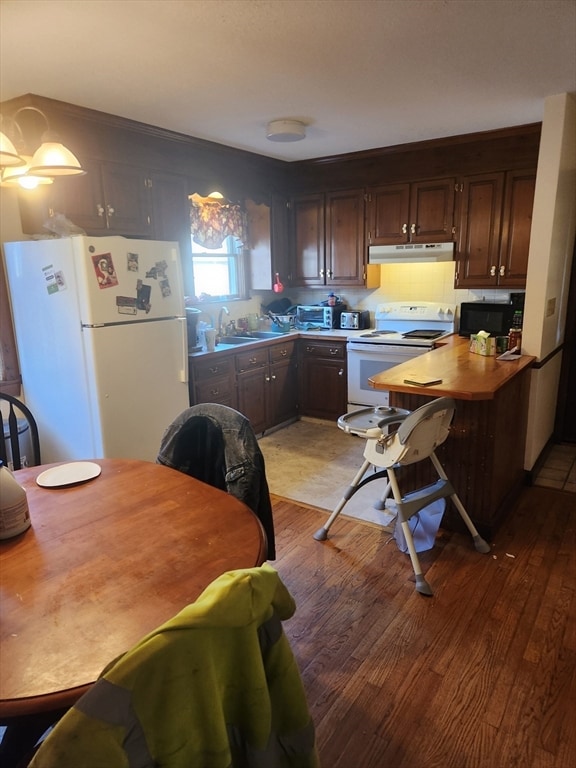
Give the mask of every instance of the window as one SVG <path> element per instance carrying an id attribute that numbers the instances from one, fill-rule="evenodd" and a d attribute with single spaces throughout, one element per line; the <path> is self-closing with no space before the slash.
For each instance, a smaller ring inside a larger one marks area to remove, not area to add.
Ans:
<path id="1" fill-rule="evenodd" d="M 200 245 L 192 239 L 192 254 L 195 294 L 198 299 L 207 300 L 211 298 L 222 300 L 226 298 L 240 298 L 245 295 L 243 246 L 240 240 L 232 235 L 225 238 L 221 247 L 210 249 Z"/>
<path id="2" fill-rule="evenodd" d="M 190 214 L 192 245 L 192 263 L 195 295 L 198 300 L 204 301 L 243 298 L 247 296 L 245 273 L 246 214 L 239 205 L 232 204 L 214 194 L 204 198 L 196 194 L 190 196 L 191 206 Z"/>

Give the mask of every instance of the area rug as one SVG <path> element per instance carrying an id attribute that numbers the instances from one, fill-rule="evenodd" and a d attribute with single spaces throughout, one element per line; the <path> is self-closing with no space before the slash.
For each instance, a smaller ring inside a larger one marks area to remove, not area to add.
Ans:
<path id="1" fill-rule="evenodd" d="M 362 438 L 349 435 L 330 422 L 311 419 L 304 419 L 261 438 L 259 442 L 265 460 L 267 480 L 271 493 L 298 502 L 331 512 L 337 506 L 362 464 L 365 442 Z M 358 519 L 388 527 L 394 518 L 387 510 L 377 510 L 372 506 L 384 490 L 385 481 L 380 479 L 370 483 L 354 494 L 343 509 L 342 514 Z"/>

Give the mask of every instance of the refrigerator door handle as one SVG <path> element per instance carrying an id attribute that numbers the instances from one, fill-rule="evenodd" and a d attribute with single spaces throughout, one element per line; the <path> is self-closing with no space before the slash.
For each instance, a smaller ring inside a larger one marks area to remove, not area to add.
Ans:
<path id="1" fill-rule="evenodd" d="M 180 326 L 181 334 L 180 332 L 181 341 L 182 363 L 180 371 L 180 381 L 187 384 L 189 379 L 188 351 L 187 328 L 187 322 L 186 317 L 180 317 L 178 319 Z"/>

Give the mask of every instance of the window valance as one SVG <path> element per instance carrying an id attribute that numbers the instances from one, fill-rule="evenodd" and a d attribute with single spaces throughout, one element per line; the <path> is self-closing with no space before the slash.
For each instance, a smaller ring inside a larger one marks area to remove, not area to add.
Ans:
<path id="1" fill-rule="evenodd" d="M 202 197 L 195 194 L 190 196 L 191 206 L 190 214 L 192 238 L 198 245 L 210 249 L 216 249 L 221 247 L 225 239 L 231 235 L 237 238 L 244 244 L 246 240 L 246 216 L 240 205 L 232 204 L 226 201 L 210 197 Z"/>

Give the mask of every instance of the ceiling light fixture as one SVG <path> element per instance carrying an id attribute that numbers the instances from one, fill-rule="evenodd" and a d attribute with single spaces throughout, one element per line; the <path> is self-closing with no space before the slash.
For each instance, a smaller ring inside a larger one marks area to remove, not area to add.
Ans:
<path id="1" fill-rule="evenodd" d="M 0 168 L 8 167 L 21 166 L 26 162 L 18 153 L 11 140 L 2 132 L 0 132 Z"/>
<path id="2" fill-rule="evenodd" d="M 269 122 L 267 128 L 267 137 L 270 141 L 283 142 L 292 142 L 304 139 L 306 135 L 306 126 L 302 121 L 291 119 L 281 119 Z"/>
<path id="3" fill-rule="evenodd" d="M 51 130 L 45 113 L 37 107 L 26 106 L 18 109 L 12 117 L 2 116 L 2 124 L 7 123 L 11 128 L 14 142 L 4 134 L 0 134 L 0 164 L 3 168 L 1 179 L 2 186 L 16 184 L 29 189 L 41 184 L 51 183 L 54 177 L 86 174 L 75 155 L 61 143 L 59 136 Z M 43 118 L 46 128 L 41 137 L 41 144 L 31 157 L 28 152 L 22 128 L 17 118 L 26 111 L 37 113 Z"/>
<path id="4" fill-rule="evenodd" d="M 54 180 L 50 177 L 44 177 L 30 174 L 30 169 L 32 160 L 32 156 L 24 154 L 22 156 L 25 165 L 17 166 L 12 166 L 4 169 L 1 176 L 0 185 L 9 187 L 18 185 L 26 189 L 33 189 L 40 185 L 52 184 Z"/>

